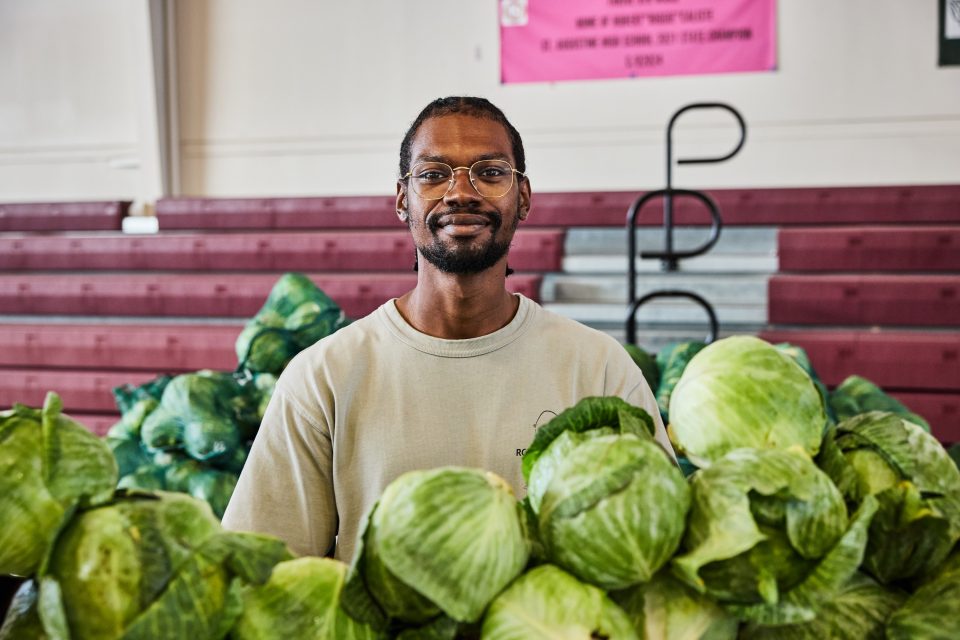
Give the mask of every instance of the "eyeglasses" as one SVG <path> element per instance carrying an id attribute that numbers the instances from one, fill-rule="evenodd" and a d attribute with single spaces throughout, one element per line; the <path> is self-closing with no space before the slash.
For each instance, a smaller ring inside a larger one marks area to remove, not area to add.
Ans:
<path id="1" fill-rule="evenodd" d="M 515 173 L 524 178 L 525 174 L 515 169 L 505 160 L 479 160 L 470 166 L 452 167 L 446 163 L 434 162 L 422 162 L 415 165 L 402 179 L 410 178 L 412 189 L 421 197 L 428 200 L 438 200 L 443 198 L 453 186 L 455 178 L 455 172 L 459 170 L 467 170 L 471 184 L 483 198 L 499 198 L 507 194 L 513 186 Z"/>

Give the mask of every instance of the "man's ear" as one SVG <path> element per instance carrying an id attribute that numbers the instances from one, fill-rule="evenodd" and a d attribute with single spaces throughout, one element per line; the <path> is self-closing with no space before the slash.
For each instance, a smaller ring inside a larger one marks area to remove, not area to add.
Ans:
<path id="1" fill-rule="evenodd" d="M 404 222 L 407 222 L 408 218 L 407 207 L 407 199 L 404 182 L 398 180 L 397 184 L 396 207 L 397 214 L 399 219 Z"/>
<path id="2" fill-rule="evenodd" d="M 519 214 L 520 220 L 524 220 L 528 217 L 531 205 L 532 195 L 529 178 L 525 177 L 525 176 L 520 179 L 518 184 L 519 192 Z"/>

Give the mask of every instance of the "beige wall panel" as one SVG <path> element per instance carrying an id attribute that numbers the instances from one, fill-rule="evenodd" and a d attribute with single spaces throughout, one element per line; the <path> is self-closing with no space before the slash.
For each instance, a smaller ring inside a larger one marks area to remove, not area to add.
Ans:
<path id="1" fill-rule="evenodd" d="M 741 109 L 750 127 L 747 146 L 737 158 L 723 165 L 677 169 L 675 185 L 729 187 L 957 182 L 960 172 L 960 70 L 936 68 L 936 8 L 933 4 L 892 0 L 780 0 L 779 5 L 779 69 L 774 73 L 514 85 L 499 85 L 496 2 L 454 2 L 373 0 L 345 3 L 287 0 L 272 3 L 205 0 L 180 4 L 179 25 L 184 191 L 217 195 L 284 193 L 297 194 L 382 193 L 391 191 L 398 143 L 410 119 L 432 97 L 460 92 L 486 96 L 502 107 L 524 135 L 534 187 L 544 190 L 632 189 L 662 186 L 664 179 L 664 126 L 674 109 L 693 101 L 725 101 Z M 722 153 L 736 140 L 732 123 L 726 116 L 685 116 L 676 140 L 679 155 Z"/>
<path id="2" fill-rule="evenodd" d="M 692 101 L 725 101 L 740 109 L 751 126 L 746 147 L 738 157 L 722 165 L 678 168 L 676 186 L 728 187 L 924 183 L 957 183 L 960 171 L 960 68 L 936 68 L 936 5 L 931 2 L 892 0 L 778 0 L 779 69 L 773 73 L 513 85 L 500 85 L 496 0 L 355 0 L 349 3 L 308 0 L 173 0 L 175 8 L 182 192 L 201 195 L 376 194 L 392 192 L 400 137 L 418 110 L 435 96 L 463 93 L 486 96 L 502 107 L 524 135 L 535 189 L 546 190 L 643 189 L 664 185 L 664 126 L 673 110 Z M 1 0 L 0 13 L 0 200 L 123 197 L 151 200 L 157 192 L 156 117 L 144 106 L 151 104 L 145 0 Z M 734 142 L 734 128 L 726 116 L 685 116 L 677 137 L 678 155 L 722 153 Z"/>
<path id="3" fill-rule="evenodd" d="M 136 84 L 136 31 L 130 27 L 137 3 L 126 0 L 3 0 L 0 4 L 0 200 L 86 199 L 91 198 L 135 198 L 140 190 L 138 98 Z"/>

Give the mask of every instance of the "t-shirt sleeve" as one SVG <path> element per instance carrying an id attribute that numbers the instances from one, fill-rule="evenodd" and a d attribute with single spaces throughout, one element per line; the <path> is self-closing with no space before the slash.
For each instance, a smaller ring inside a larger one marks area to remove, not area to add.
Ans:
<path id="1" fill-rule="evenodd" d="M 275 536 L 285 541 L 293 552 L 299 555 L 325 556 L 333 551 L 338 523 L 332 477 L 332 448 L 329 429 L 322 423 L 323 417 L 310 415 L 278 383 L 222 521 L 224 527 L 231 530 L 256 532 Z"/>

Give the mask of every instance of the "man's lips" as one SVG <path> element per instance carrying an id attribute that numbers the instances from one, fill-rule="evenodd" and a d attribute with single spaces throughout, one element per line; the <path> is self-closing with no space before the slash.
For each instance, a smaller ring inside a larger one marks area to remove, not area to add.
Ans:
<path id="1" fill-rule="evenodd" d="M 492 216 L 480 214 L 468 213 L 454 213 L 450 214 L 444 214 L 435 218 L 430 226 L 436 231 L 441 230 L 450 235 L 472 235 L 480 232 L 483 228 L 496 226 L 496 221 L 492 219 Z"/>

